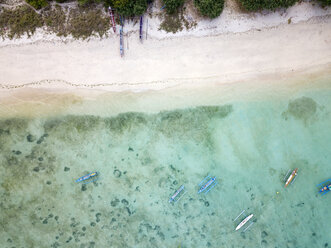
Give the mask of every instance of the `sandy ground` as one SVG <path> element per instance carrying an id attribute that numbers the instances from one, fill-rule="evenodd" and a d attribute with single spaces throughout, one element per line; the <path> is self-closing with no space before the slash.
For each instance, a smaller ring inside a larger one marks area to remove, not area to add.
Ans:
<path id="1" fill-rule="evenodd" d="M 331 9 L 323 9 L 306 3 L 302 3 L 285 11 L 272 13 L 249 15 L 230 11 L 228 6 L 220 17 L 207 24 L 202 20 L 194 30 L 181 32 L 177 35 L 169 35 L 166 39 L 161 31 L 156 31 L 156 19 L 149 22 L 150 32 L 148 38 L 141 43 L 136 32 L 124 37 L 125 55 L 122 59 L 119 54 L 119 38 L 113 35 L 105 40 L 92 39 L 88 41 L 75 41 L 68 39 L 64 42 L 45 38 L 37 40 L 38 34 L 30 40 L 23 39 L 10 41 L 6 40 L 0 42 L 0 92 L 2 96 L 12 94 L 14 88 L 29 87 L 67 89 L 85 88 L 104 89 L 112 91 L 121 91 L 125 90 L 138 91 L 160 89 L 181 85 L 192 85 L 211 83 L 223 83 L 241 82 L 250 80 L 263 81 L 270 79 L 285 78 L 298 73 L 305 74 L 315 71 L 331 72 Z M 245 23 L 245 28 L 238 28 L 239 23 Z M 292 23 L 287 23 L 290 18 Z M 218 26 L 213 30 L 213 25 Z M 227 24 L 231 25 L 225 29 Z M 225 23 L 221 24 L 222 19 Z"/>

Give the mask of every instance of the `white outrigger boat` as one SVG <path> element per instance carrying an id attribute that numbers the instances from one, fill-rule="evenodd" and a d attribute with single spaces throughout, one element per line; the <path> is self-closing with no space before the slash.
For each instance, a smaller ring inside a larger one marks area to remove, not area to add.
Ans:
<path id="1" fill-rule="evenodd" d="M 249 214 L 251 215 L 245 217 L 237 226 L 235 230 L 236 230 L 236 231 L 240 229 L 248 222 L 252 219 L 254 215 L 253 214 Z M 246 211 L 244 210 L 233 220 L 235 221 Z M 244 232 L 254 224 L 252 221 L 244 230 Z"/>
<path id="2" fill-rule="evenodd" d="M 288 176 L 291 170 L 289 170 L 284 179 L 284 181 L 287 177 L 287 180 L 285 182 L 285 187 L 286 187 L 290 184 L 291 184 L 295 181 L 296 177 L 298 174 L 298 168 L 297 168 L 293 170 L 289 177 Z"/>

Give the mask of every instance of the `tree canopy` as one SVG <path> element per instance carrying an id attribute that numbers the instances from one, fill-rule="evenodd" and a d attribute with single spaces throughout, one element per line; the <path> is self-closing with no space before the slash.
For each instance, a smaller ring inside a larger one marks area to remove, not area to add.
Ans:
<path id="1" fill-rule="evenodd" d="M 223 10 L 224 4 L 224 0 L 194 0 L 194 4 L 201 14 L 201 15 L 206 16 L 210 18 L 215 18 L 219 16 Z"/>
<path id="2" fill-rule="evenodd" d="M 184 5 L 185 0 L 163 0 L 164 6 L 165 4 L 165 9 L 168 14 L 172 14 L 176 12 L 178 9 Z"/>
<path id="3" fill-rule="evenodd" d="M 115 8 L 118 13 L 123 16 L 128 17 L 139 16 L 146 12 L 148 4 L 149 2 L 150 4 L 151 0 L 106 0 L 106 4 L 107 4 Z"/>
<path id="4" fill-rule="evenodd" d="M 272 10 L 274 10 L 278 8 L 287 8 L 293 5 L 300 0 L 237 0 L 240 2 L 244 9 L 245 9 L 249 11 L 257 11 L 265 9 Z"/>
<path id="5" fill-rule="evenodd" d="M 321 5 L 328 6 L 326 5 L 331 5 L 331 0 L 318 0 L 323 4 Z"/>

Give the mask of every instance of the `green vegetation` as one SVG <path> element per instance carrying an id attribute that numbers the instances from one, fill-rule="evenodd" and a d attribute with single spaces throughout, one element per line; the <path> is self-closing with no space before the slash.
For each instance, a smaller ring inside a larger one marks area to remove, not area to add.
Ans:
<path id="1" fill-rule="evenodd" d="M 103 16 L 101 10 L 88 10 L 80 11 L 75 9 L 70 11 L 68 25 L 68 33 L 72 34 L 73 38 L 80 38 L 85 39 L 92 35 L 96 33 L 102 38 L 110 27 L 109 18 Z"/>
<path id="2" fill-rule="evenodd" d="M 65 36 L 67 35 L 66 26 L 66 15 L 61 6 L 57 5 L 55 5 L 55 7 L 51 9 L 43 11 L 42 13 L 43 19 L 48 31 L 51 31 L 55 33 L 59 36 Z"/>
<path id="3" fill-rule="evenodd" d="M 182 20 L 180 15 L 172 15 L 166 14 L 161 24 L 159 29 L 168 32 L 177 33 L 175 32 L 182 31 L 183 29 L 183 25 Z"/>
<path id="4" fill-rule="evenodd" d="M 187 30 L 189 29 L 195 26 L 196 26 L 197 23 L 193 21 L 194 22 L 190 22 L 184 18 L 183 10 L 180 10 L 179 12 L 172 14 L 171 15 L 166 13 L 163 16 L 163 21 L 161 22 L 159 30 L 163 30 L 167 32 L 170 32 L 175 33 L 179 31 L 183 30 L 184 26 Z"/>
<path id="5" fill-rule="evenodd" d="M 331 0 L 318 0 L 321 2 L 322 6 L 327 6 L 331 5 Z"/>
<path id="6" fill-rule="evenodd" d="M 244 9 L 248 11 L 257 11 L 265 9 L 272 10 L 274 10 L 278 8 L 287 8 L 293 5 L 300 0 L 238 0 Z"/>
<path id="7" fill-rule="evenodd" d="M 163 0 L 163 4 L 165 5 L 165 9 L 168 14 L 173 14 L 179 10 L 179 8 L 181 8 L 184 4 L 185 0 Z"/>
<path id="8" fill-rule="evenodd" d="M 148 4 L 152 1 L 148 0 L 106 0 L 106 4 L 107 4 L 114 7 L 115 8 L 117 13 L 122 16 L 129 17 L 139 16 L 146 12 Z"/>
<path id="9" fill-rule="evenodd" d="M 201 14 L 201 15 L 206 16 L 210 18 L 215 18 L 219 16 L 223 10 L 224 4 L 224 0 L 194 0 L 194 4 Z"/>
<path id="10" fill-rule="evenodd" d="M 40 9 L 47 6 L 48 4 L 47 0 L 26 0 L 26 2 L 36 9 Z"/>
<path id="11" fill-rule="evenodd" d="M 85 39 L 93 35 L 96 35 L 100 37 L 104 36 L 110 27 L 109 18 L 103 15 L 102 10 L 88 9 L 83 9 L 79 8 L 70 11 L 68 19 L 64 10 L 61 6 L 56 5 L 56 7 L 45 9 L 39 14 L 32 8 L 28 6 L 21 6 L 14 9 L 4 9 L 0 14 L 0 35 L 4 37 L 6 34 L 10 39 L 14 38 L 18 38 L 25 33 L 29 36 L 35 32 L 36 28 L 41 27 L 45 25 L 48 30 L 55 33 L 59 36 L 66 36 L 70 34 L 77 39 L 81 38 Z"/>
<path id="12" fill-rule="evenodd" d="M 36 28 L 43 26 L 43 21 L 40 15 L 35 12 L 35 10 L 28 6 L 21 6 L 14 9 L 3 9 L 0 15 L 0 34 L 3 36 L 7 30 L 8 32 L 7 34 L 10 39 L 14 38 L 18 38 L 25 33 L 30 36 L 35 32 Z"/>

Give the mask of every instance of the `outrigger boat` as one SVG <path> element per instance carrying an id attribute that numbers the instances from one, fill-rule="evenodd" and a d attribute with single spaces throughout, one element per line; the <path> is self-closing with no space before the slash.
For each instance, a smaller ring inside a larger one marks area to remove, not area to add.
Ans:
<path id="1" fill-rule="evenodd" d="M 143 38 L 143 16 L 140 16 L 140 25 L 139 36 L 141 42 Z"/>
<path id="2" fill-rule="evenodd" d="M 77 183 L 83 182 L 83 184 L 87 184 L 95 181 L 99 179 L 99 177 L 98 179 L 99 173 L 97 172 L 93 172 L 91 173 L 90 173 L 76 180 Z"/>
<path id="3" fill-rule="evenodd" d="M 287 177 L 289 174 L 291 170 L 288 171 L 284 179 L 284 181 L 286 177 L 287 179 L 285 183 L 285 187 L 287 187 L 287 186 L 295 181 L 296 177 L 298 174 L 298 168 L 296 168 L 296 169 L 292 171 L 292 172 L 288 178 Z"/>
<path id="4" fill-rule="evenodd" d="M 202 193 L 203 191 L 206 194 L 214 187 L 217 185 L 216 177 L 210 177 L 209 175 L 201 181 L 199 185 L 200 186 L 201 186 L 199 190 L 198 189 L 198 194 Z"/>
<path id="5" fill-rule="evenodd" d="M 174 203 L 180 200 L 187 192 L 185 189 L 184 185 L 181 185 L 170 198 L 169 201 L 169 203 L 173 203 L 172 202 Z"/>
<path id="6" fill-rule="evenodd" d="M 317 186 L 321 186 L 322 184 L 322 187 L 319 191 L 319 193 L 323 193 L 321 194 L 323 195 L 331 191 L 331 178 L 327 180 L 317 185 Z"/>
<path id="7" fill-rule="evenodd" d="M 240 229 L 248 222 L 252 219 L 254 215 L 253 214 L 249 214 L 251 215 L 245 217 L 237 226 L 235 230 L 236 230 L 236 231 Z M 233 220 L 235 221 L 246 211 L 244 210 Z M 254 222 L 252 222 L 249 224 L 250 225 L 246 227 L 243 232 L 244 232 L 254 224 Z"/>
<path id="8" fill-rule="evenodd" d="M 124 48 L 123 33 L 123 22 L 121 16 L 120 19 L 121 23 L 120 34 L 120 54 L 122 58 L 124 55 Z"/>
<path id="9" fill-rule="evenodd" d="M 110 17 L 111 20 L 114 33 L 116 33 L 116 25 L 113 13 L 111 8 L 110 5 L 108 9 Z"/>

